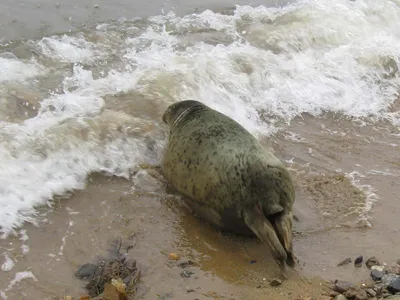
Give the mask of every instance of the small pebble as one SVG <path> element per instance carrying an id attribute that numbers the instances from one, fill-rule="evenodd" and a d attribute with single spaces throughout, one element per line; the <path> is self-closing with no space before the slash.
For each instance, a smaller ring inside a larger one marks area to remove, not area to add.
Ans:
<path id="1" fill-rule="evenodd" d="M 282 281 L 279 279 L 275 278 L 271 280 L 270 285 L 273 286 L 278 286 L 282 284 Z"/>
<path id="2" fill-rule="evenodd" d="M 91 277 L 95 272 L 98 267 L 99 266 L 89 263 L 88 263 L 79 267 L 75 274 L 75 276 L 79 278 L 80 279 L 85 279 Z"/>
<path id="3" fill-rule="evenodd" d="M 398 276 L 398 278 L 392 281 L 387 287 L 388 291 L 392 293 L 392 294 L 399 293 L 400 293 L 400 279 Z"/>
<path id="4" fill-rule="evenodd" d="M 377 283 L 379 284 L 375 284 L 375 286 L 373 288 L 374 291 L 378 293 L 381 293 L 384 287 L 384 284 L 382 283 Z"/>
<path id="5" fill-rule="evenodd" d="M 193 289 L 189 289 L 185 292 L 190 293 L 195 292 L 195 290 Z"/>
<path id="6" fill-rule="evenodd" d="M 181 277 L 183 277 L 188 278 L 192 276 L 194 273 L 194 272 L 186 270 L 184 270 L 180 273 Z"/>
<path id="7" fill-rule="evenodd" d="M 375 281 L 377 281 L 381 280 L 384 275 L 384 273 L 378 270 L 374 269 L 373 269 L 370 274 L 371 278 Z"/>
<path id="8" fill-rule="evenodd" d="M 366 291 L 368 295 L 372 296 L 370 297 L 375 297 L 377 295 L 376 291 L 375 291 L 372 289 L 367 289 Z"/>
<path id="9" fill-rule="evenodd" d="M 171 260 L 179 260 L 179 256 L 177 254 L 173 253 L 169 253 L 168 258 Z"/>
<path id="10" fill-rule="evenodd" d="M 384 285 L 386 286 L 390 285 L 393 281 L 399 278 L 399 276 L 395 274 L 387 274 L 383 276 L 381 280 Z"/>
<path id="11" fill-rule="evenodd" d="M 372 265 L 371 270 L 377 270 L 381 272 L 384 272 L 384 266 L 373 266 Z"/>
<path id="12" fill-rule="evenodd" d="M 380 266 L 380 264 L 378 260 L 377 260 L 375 256 L 371 257 L 366 261 L 366 266 L 371 269 L 372 266 Z"/>
<path id="13" fill-rule="evenodd" d="M 127 286 L 130 285 L 131 282 L 133 278 L 130 274 L 129 276 L 128 276 L 123 279 L 123 283 Z"/>
<path id="14" fill-rule="evenodd" d="M 363 256 L 359 256 L 355 259 L 354 264 L 354 266 L 358 268 L 362 266 L 363 258 Z"/>
<path id="15" fill-rule="evenodd" d="M 99 6 L 100 5 L 96 4 L 95 3 L 94 8 L 99 8 Z"/>

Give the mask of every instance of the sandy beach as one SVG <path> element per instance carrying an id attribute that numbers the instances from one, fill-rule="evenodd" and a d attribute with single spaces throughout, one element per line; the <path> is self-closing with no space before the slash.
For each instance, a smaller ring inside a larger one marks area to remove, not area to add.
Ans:
<path id="1" fill-rule="evenodd" d="M 0 75 L 1 135 L 0 204 L 3 230 L 10 229 L 10 235 L 0 241 L 0 296 L 4 299 L 61 299 L 67 295 L 78 297 L 85 294 L 84 282 L 74 276 L 78 267 L 108 253 L 112 241 L 121 239 L 141 271 L 136 299 L 331 299 L 324 282 L 337 279 L 370 283 L 370 270 L 365 267 L 355 268 L 353 262 L 344 266 L 336 266 L 346 258 L 375 256 L 383 263 L 391 264 L 399 259 L 399 148 L 399 102 L 396 90 L 400 85 L 395 57 L 399 40 L 394 17 L 374 1 L 332 4 L 322 0 L 286 7 L 283 3 L 212 1 L 181 3 L 177 1 L 153 1 L 142 4 L 122 1 L 103 1 L 65 2 L 32 1 L 0 3 Z M 284 162 L 293 176 L 296 186 L 294 246 L 299 263 L 290 278 L 278 287 L 271 287 L 268 282 L 279 274 L 259 240 L 219 232 L 195 217 L 176 194 L 154 172 L 160 161 L 168 130 L 161 120 L 162 113 L 170 103 L 183 98 L 196 98 L 231 116 L 252 132 Z M 168 260 L 168 253 L 177 253 L 180 261 Z M 194 264 L 183 268 L 180 262 L 189 260 Z M 371 16 L 371 11 L 381 16 L 382 23 Z M 400 14 L 400 8 L 392 7 L 393 15 Z M 254 6 L 235 9 L 233 4 Z"/>

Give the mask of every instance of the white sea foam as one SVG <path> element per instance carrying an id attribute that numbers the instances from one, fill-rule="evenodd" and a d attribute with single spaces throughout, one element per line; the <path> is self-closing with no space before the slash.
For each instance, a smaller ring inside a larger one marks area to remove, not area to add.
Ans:
<path id="1" fill-rule="evenodd" d="M 17 82 L 23 82 L 28 79 L 36 77 L 44 72 L 44 68 L 38 65 L 33 59 L 28 62 L 24 62 L 20 60 L 12 58 L 6 58 L 0 57 L 0 91 L 2 83 L 3 84 Z"/>
<path id="2" fill-rule="evenodd" d="M 131 169 L 141 160 L 149 160 L 144 135 L 152 131 L 148 129 L 161 119 L 160 112 L 170 103 L 179 99 L 198 99 L 236 119 L 254 134 L 265 135 L 271 134 L 300 114 L 305 112 L 315 115 L 328 111 L 373 121 L 382 117 L 399 125 L 400 113 L 389 111 L 390 105 L 397 99 L 399 87 L 400 30 L 398 26 L 400 8 L 395 2 L 387 0 L 340 1 L 306 0 L 281 8 L 239 6 L 233 15 L 224 15 L 208 11 L 195 15 L 180 17 L 170 14 L 150 18 L 147 23 L 133 23 L 104 24 L 98 28 L 95 39 L 88 33 L 45 38 L 32 44 L 36 59 L 23 60 L 12 57 L 0 57 L 0 90 L 27 82 L 47 87 L 52 78 L 45 78 L 46 72 L 52 69 L 63 75 L 62 84 L 54 83 L 54 91 L 42 99 L 38 115 L 21 123 L 0 122 L 0 232 L 5 236 L 15 231 L 25 221 L 35 222 L 36 205 L 50 204 L 53 197 L 85 186 L 85 179 L 90 172 L 103 171 L 127 178 Z M 154 110 L 153 119 L 142 120 L 132 116 L 141 105 L 138 101 L 146 101 Z M 127 103 L 112 102 L 107 96 L 132 92 L 132 99 Z M 162 141 L 158 139 L 156 153 L 161 147 Z"/>
<path id="3" fill-rule="evenodd" d="M 82 36 L 74 37 L 64 35 L 60 37 L 55 36 L 53 37 L 46 37 L 41 40 L 37 45 L 38 48 L 41 54 L 46 56 L 54 60 L 58 60 L 62 62 L 79 63 L 89 63 L 93 62 L 95 53 L 92 50 L 93 47 L 91 43 L 85 40 Z"/>
<path id="4" fill-rule="evenodd" d="M 357 207 L 355 212 L 359 214 L 359 221 L 360 225 L 371 227 L 371 218 L 369 214 L 374 204 L 379 200 L 379 196 L 376 194 L 376 190 L 370 185 L 362 183 L 361 179 L 366 177 L 360 173 L 356 171 L 354 171 L 347 174 L 346 173 L 346 177 L 351 181 L 353 185 L 359 189 L 364 192 L 366 197 L 364 205 Z"/>
<path id="5" fill-rule="evenodd" d="M 5 271 L 9 271 L 13 268 L 15 264 L 13 260 L 9 258 L 10 257 L 6 254 L 4 254 L 4 261 L 1 267 L 1 270 Z"/>

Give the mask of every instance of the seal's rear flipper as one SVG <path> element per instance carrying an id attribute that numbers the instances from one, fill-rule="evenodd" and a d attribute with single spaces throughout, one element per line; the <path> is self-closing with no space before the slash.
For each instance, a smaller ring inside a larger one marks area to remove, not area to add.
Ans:
<path id="1" fill-rule="evenodd" d="M 274 225 L 276 233 L 288 256 L 287 261 L 288 265 L 293 268 L 295 265 L 295 257 L 293 253 L 292 234 L 292 223 L 293 217 L 292 212 L 285 211 L 274 216 Z"/>
<path id="2" fill-rule="evenodd" d="M 244 219 L 248 227 L 256 234 L 258 238 L 270 248 L 274 257 L 277 262 L 281 267 L 285 266 L 285 263 L 287 259 L 287 254 L 278 237 L 271 222 L 265 217 L 261 209 L 258 209 L 256 206 L 251 208 L 245 208 L 243 212 Z"/>

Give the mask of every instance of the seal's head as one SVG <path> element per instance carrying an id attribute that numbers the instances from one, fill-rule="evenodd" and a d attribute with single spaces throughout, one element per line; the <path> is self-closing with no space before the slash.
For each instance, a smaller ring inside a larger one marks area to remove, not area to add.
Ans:
<path id="1" fill-rule="evenodd" d="M 199 107 L 206 107 L 205 105 L 198 101 L 194 100 L 185 100 L 173 104 L 169 106 L 162 116 L 162 120 L 168 125 L 172 127 L 173 124 L 176 124 L 179 119 L 181 119 L 191 111 Z"/>

